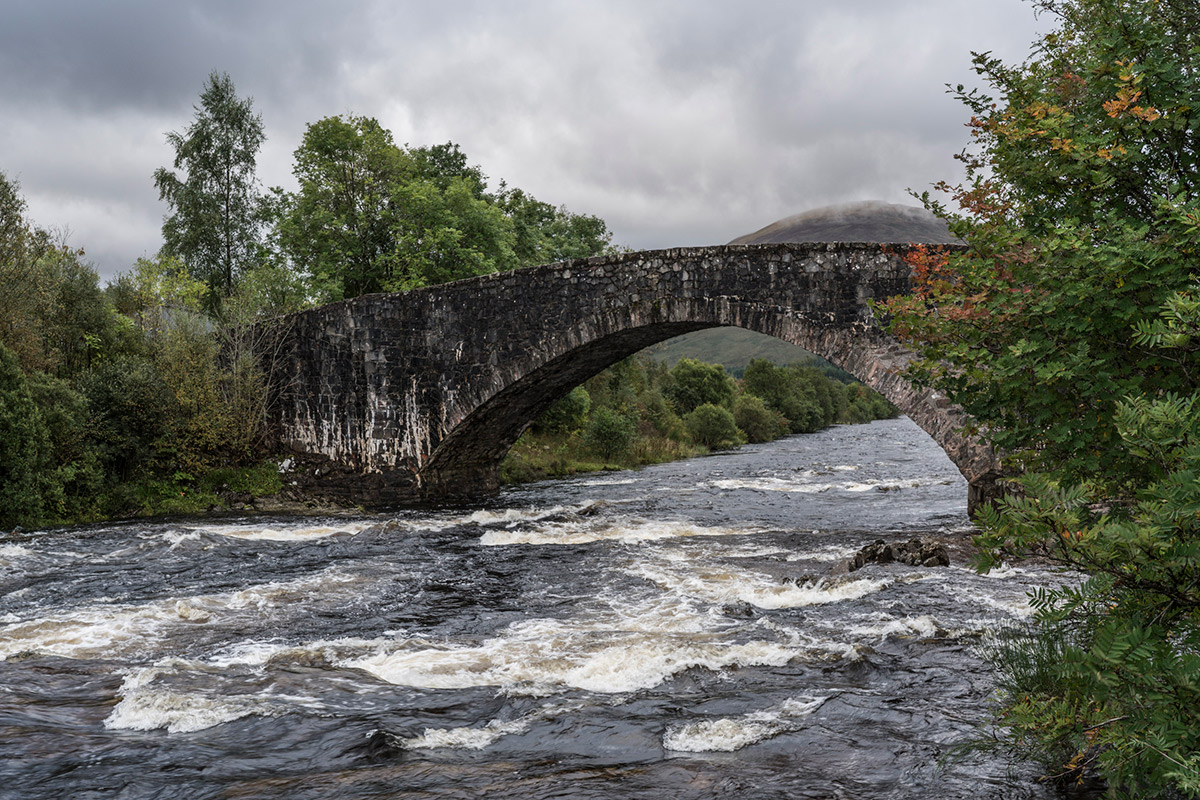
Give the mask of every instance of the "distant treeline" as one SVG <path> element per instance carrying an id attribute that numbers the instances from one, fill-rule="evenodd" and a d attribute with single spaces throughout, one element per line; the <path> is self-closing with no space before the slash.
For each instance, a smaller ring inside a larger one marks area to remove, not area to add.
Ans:
<path id="1" fill-rule="evenodd" d="M 752 442 L 767 442 L 792 433 L 810 433 L 837 423 L 859 423 L 898 416 L 898 410 L 874 390 L 849 380 L 850 375 L 827 365 L 795 364 L 782 367 L 764 359 L 752 359 L 738 380 L 721 366 L 683 357 L 673 368 L 647 357 L 634 356 L 608 368 L 555 403 L 517 443 L 502 466 L 502 478 L 510 483 L 601 469 L 630 467 L 672 460 Z"/>

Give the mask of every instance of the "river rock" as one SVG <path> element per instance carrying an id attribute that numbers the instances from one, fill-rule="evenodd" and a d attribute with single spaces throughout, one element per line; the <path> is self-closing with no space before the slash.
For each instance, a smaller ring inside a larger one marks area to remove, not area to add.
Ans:
<path id="1" fill-rule="evenodd" d="M 886 564 L 896 562 L 912 566 L 934 567 L 939 566 L 949 566 L 950 562 L 948 552 L 943 545 L 932 542 L 924 542 L 917 537 L 905 542 L 888 543 L 881 539 L 860 549 L 847 563 L 847 569 L 852 572 L 870 563 Z"/>
<path id="2" fill-rule="evenodd" d="M 722 612 L 725 616 L 740 619 L 749 619 L 757 616 L 757 611 L 753 605 L 747 602 L 741 601 L 736 601 L 722 606 Z"/>

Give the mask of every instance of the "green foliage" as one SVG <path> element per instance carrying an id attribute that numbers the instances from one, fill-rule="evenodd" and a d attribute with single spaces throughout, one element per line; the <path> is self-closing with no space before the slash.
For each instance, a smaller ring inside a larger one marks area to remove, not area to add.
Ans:
<path id="1" fill-rule="evenodd" d="M 745 392 L 762 398 L 767 407 L 783 416 L 787 420 L 791 433 L 812 433 L 839 421 L 833 393 L 841 389 L 814 368 L 795 365 L 781 367 L 763 359 L 753 359 L 747 366 L 742 379 Z"/>
<path id="2" fill-rule="evenodd" d="M 670 370 L 671 382 L 663 391 L 678 413 L 686 415 L 699 406 L 707 404 L 729 407 L 732 403 L 734 395 L 734 381 L 720 365 L 706 364 L 691 359 L 683 358 Z"/>
<path id="3" fill-rule="evenodd" d="M 18 184 L 0 173 L 0 344 L 6 347 L 25 369 L 45 369 L 44 356 L 39 334 L 48 291 L 41 271 L 37 267 L 40 257 L 49 248 L 49 236 L 43 232 L 35 230 L 25 217 L 25 202 L 20 193 Z"/>
<path id="4" fill-rule="evenodd" d="M 275 190 L 271 211 L 277 222 L 271 239 L 282 257 L 310 276 L 321 299 L 336 300 L 373 292 L 405 290 L 557 259 L 595 255 L 608 247 L 609 235 L 603 221 L 549 206 L 516 189 L 503 187 L 497 195 L 487 193 L 485 176 L 454 143 L 407 149 L 395 145 L 391 134 L 372 118 L 333 116 L 309 125 L 295 156 L 294 173 L 301 187 L 295 194 Z"/>
<path id="5" fill-rule="evenodd" d="M 513 250 L 521 266 L 528 266 L 597 255 L 611 250 L 611 234 L 603 220 L 595 216 L 574 214 L 563 207 L 558 208 L 537 200 L 520 189 L 504 187 L 503 183 L 496 197 L 497 203 L 512 222 L 514 234 Z"/>
<path id="6" fill-rule="evenodd" d="M 727 449 L 736 447 L 743 442 L 732 414 L 727 408 L 710 403 L 703 403 L 685 415 L 683 419 L 689 433 L 694 441 L 711 449 Z"/>
<path id="7" fill-rule="evenodd" d="M 648 365 L 642 360 L 635 358 L 626 358 L 594 376 L 584 384 L 592 400 L 593 408 L 609 407 L 626 414 L 632 414 L 638 406 L 638 398 L 647 389 L 654 377 L 647 369 Z"/>
<path id="8" fill-rule="evenodd" d="M 90 418 L 90 431 L 96 452 L 107 473 L 120 480 L 128 479 L 145 466 L 159 458 L 160 439 L 167 433 L 175 412 L 175 398 L 153 362 L 146 358 L 125 357 L 102 362 L 81 378 L 80 390 L 88 399 Z"/>
<path id="9" fill-rule="evenodd" d="M 390 133 L 372 118 L 331 116 L 309 125 L 301 146 L 296 150 L 294 171 L 301 189 L 293 195 L 277 192 L 278 243 L 286 258 L 311 276 L 323 298 L 335 300 L 373 292 L 392 291 L 445 282 L 517 266 L 512 250 L 512 225 L 501 209 L 489 202 L 483 192 L 483 176 L 477 167 L 468 166 L 465 155 L 453 144 L 404 151 L 395 144 Z"/>
<path id="10" fill-rule="evenodd" d="M 538 433 L 568 434 L 583 427 L 586 422 L 591 405 L 591 397 L 583 386 L 578 386 L 566 395 L 556 400 L 552 406 L 533 423 L 533 430 Z"/>
<path id="11" fill-rule="evenodd" d="M 715 448 L 734 447 L 745 441 L 770 441 L 789 432 L 789 421 L 780 413 L 768 407 L 761 398 L 749 393 L 746 382 L 738 388 L 720 366 L 692 361 L 670 370 L 661 362 L 644 355 L 622 360 L 595 376 L 556 403 L 539 419 L 514 447 L 500 469 L 504 481 L 522 481 L 618 466 L 632 467 L 689 457 Z M 868 420 L 896 415 L 895 409 L 876 393 L 856 384 L 843 388 L 820 370 L 796 367 L 778 371 L 814 399 L 804 399 L 815 419 L 814 430 L 825 425 L 812 383 L 827 383 L 827 397 L 839 392 L 846 416 L 869 412 Z M 730 410 L 719 405 L 720 413 L 693 410 L 686 423 L 668 396 L 679 388 L 678 376 L 704 390 L 715 385 L 714 397 L 728 397 L 725 390 L 738 392 Z M 605 450 L 594 443 L 611 437 L 598 432 L 620 428 L 616 446 Z M 624 442 L 626 423 L 631 432 L 628 446 Z"/>
<path id="12" fill-rule="evenodd" d="M 42 476 L 46 484 L 44 513 L 47 519 L 80 519 L 93 515 L 96 498 L 105 490 L 106 477 L 91 433 L 89 400 L 65 380 L 38 373 L 28 377 L 28 388 L 45 426 L 49 442 L 48 457 L 42 468 Z"/>
<path id="13" fill-rule="evenodd" d="M 486 196 L 486 178 L 478 166 L 469 164 L 467 156 L 456 143 L 447 142 L 439 145 L 417 147 L 409 150 L 408 155 L 412 162 L 415 177 L 438 187 L 443 192 L 447 191 L 453 186 L 461 186 L 475 199 L 483 200 Z"/>
<path id="14" fill-rule="evenodd" d="M 43 515 L 45 487 L 42 473 L 48 460 L 50 446 L 48 433 L 16 358 L 7 348 L 0 344 L 0 530 L 38 521 Z"/>
<path id="15" fill-rule="evenodd" d="M 513 252 L 511 222 L 499 208 L 475 196 L 471 185 L 463 178 L 451 178 L 444 188 L 430 181 L 415 181 L 395 188 L 393 199 L 398 225 L 396 247 L 399 283 L 393 288 L 406 289 L 438 284 L 516 267 L 517 263 Z"/>
<path id="16" fill-rule="evenodd" d="M 769 409 L 761 398 L 750 394 L 742 394 L 734 402 L 732 415 L 737 428 L 741 430 L 749 442 L 756 443 L 772 441 L 786 434 L 789 429 L 789 422 L 780 412 Z"/>
<path id="17" fill-rule="evenodd" d="M 639 399 L 641 415 L 649 424 L 658 435 L 676 441 L 682 440 L 686 436 L 686 431 L 679 416 L 658 386 L 654 386 L 641 394 Z"/>
<path id="18" fill-rule="evenodd" d="M 183 179 L 163 167 L 154 172 L 155 186 L 171 210 L 163 223 L 164 255 L 180 258 L 193 276 L 204 283 L 208 289 L 207 306 L 216 309 L 223 298 L 232 294 L 240 275 L 254 264 L 259 255 L 263 209 L 255 174 L 257 153 L 265 137 L 261 115 L 252 112 L 252 99 L 240 99 L 228 74 L 212 72 L 205 85 L 192 124 L 183 132 L 168 132 L 167 139 L 175 152 L 174 167 L 184 171 Z"/>
<path id="19" fill-rule="evenodd" d="M 881 395 L 868 387 L 857 383 L 850 383 L 845 386 L 844 391 L 848 404 L 845 416 L 838 421 L 853 424 L 866 422 L 877 419 L 887 419 L 899 416 L 899 410 Z"/>
<path id="20" fill-rule="evenodd" d="M 84 260 L 83 252 L 54 241 L 49 233 L 36 227 L 24 217 L 24 202 L 16 185 L 0 174 L 0 342 L 16 355 L 25 373 L 45 372 L 69 379 L 81 373 L 96 359 L 123 349 L 128 346 L 109 302 L 99 287 L 97 274 Z"/>
<path id="21" fill-rule="evenodd" d="M 1159 797 L 1200 796 L 1200 573 L 1197 349 L 1193 344 L 1200 321 L 1193 295 L 1200 238 L 1200 24 L 1194 3 L 1064 0 L 1037 4 L 1057 17 L 1061 27 L 1041 40 L 1030 59 L 1015 69 L 986 54 L 975 56 L 976 69 L 1000 96 L 956 90 L 973 115 L 969 126 L 977 148 L 963 155 L 969 182 L 948 189 L 962 210 L 950 227 L 971 246 L 961 254 L 919 249 L 912 258 L 917 292 L 886 303 L 896 333 L 918 347 L 923 357 L 910 374 L 961 404 L 1022 474 L 1009 498 L 981 513 L 982 568 L 1006 557 L 1037 553 L 1090 574 L 1084 584 L 1037 595 L 1038 630 L 1008 644 L 998 665 L 1003 676 L 1000 721 L 1009 745 L 1047 758 L 1050 773 L 1068 775 L 1092 766 L 1107 778 L 1115 796 Z M 1035 670 L 1015 669 L 1024 657 L 1043 665 Z"/>
<path id="22" fill-rule="evenodd" d="M 299 269 L 310 275 L 322 297 L 333 300 L 394 288 L 399 281 L 395 250 L 396 221 L 393 217 L 392 192 L 412 174 L 412 163 L 393 142 L 391 134 L 372 118 L 332 116 L 309 125 L 295 154 L 293 172 L 299 183 L 299 191 L 293 195 L 276 190 L 278 247 Z"/>
<path id="23" fill-rule="evenodd" d="M 627 454 L 633 442 L 635 431 L 635 424 L 631 418 L 608 407 L 600 407 L 593 413 L 586 432 L 585 439 L 586 445 L 599 456 L 607 460 L 617 459 Z"/>
<path id="24" fill-rule="evenodd" d="M 202 490 L 215 493 L 225 491 L 246 494 L 256 497 L 270 496 L 279 493 L 283 487 L 278 465 L 271 461 L 244 467 L 223 467 L 208 471 L 199 483 Z"/>
<path id="25" fill-rule="evenodd" d="M 227 300 L 222 310 L 222 319 L 239 323 L 246 323 L 265 317 L 273 317 L 303 310 L 313 305 L 312 289 L 305 277 L 281 264 L 268 262 L 250 268 L 243 273 L 235 294 Z"/>

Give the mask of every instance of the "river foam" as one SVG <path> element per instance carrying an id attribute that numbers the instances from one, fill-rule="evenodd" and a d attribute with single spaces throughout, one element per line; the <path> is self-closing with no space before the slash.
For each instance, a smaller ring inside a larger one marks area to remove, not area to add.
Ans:
<path id="1" fill-rule="evenodd" d="M 739 716 L 698 720 L 669 726 L 663 737 L 664 749 L 682 752 L 732 752 L 786 732 L 796 730 L 803 725 L 803 719 L 821 707 L 829 697 L 812 697 L 805 696 L 790 699 L 776 707 Z"/>
<path id="2" fill-rule="evenodd" d="M 377 653 L 340 663 L 344 666 L 362 669 L 389 683 L 429 689 L 458 689 L 493 685 L 516 694 L 544 695 L 572 688 L 603 694 L 622 693 L 653 687 L 690 668 L 718 670 L 736 666 L 781 665 L 804 653 L 807 648 L 767 640 L 733 641 L 724 634 L 731 622 L 719 614 L 697 611 L 690 603 L 679 598 L 659 597 L 641 601 L 615 599 L 578 617 L 566 619 L 536 618 L 514 623 L 492 637 L 473 643 L 403 639 L 382 643 Z"/>
<path id="3" fill-rule="evenodd" d="M 628 572 L 653 583 L 664 589 L 713 604 L 746 603 L 764 609 L 798 608 L 858 599 L 887 587 L 893 582 L 889 579 L 853 579 L 823 578 L 810 582 L 781 581 L 768 575 L 727 565 L 711 564 L 673 563 L 664 560 L 654 561 L 647 559 L 628 567 Z"/>
<path id="4" fill-rule="evenodd" d="M 749 533 L 750 528 L 703 526 L 681 521 L 640 519 L 624 517 L 541 521 L 487 532 L 480 537 L 480 544 L 491 546 L 522 544 L 545 545 L 574 545 L 600 541 L 611 541 L 633 543 L 679 538 L 728 536 Z"/>
<path id="5" fill-rule="evenodd" d="M 170 598 L 139 604 L 94 603 L 83 607 L 63 609 L 38 618 L 12 622 L 0 628 L 0 661 L 22 654 L 52 655 L 68 658 L 140 658 L 160 652 L 164 640 L 189 626 L 209 624 L 239 615 L 261 620 L 278 610 L 286 610 L 298 603 L 352 587 L 360 579 L 333 566 L 312 575 L 287 581 L 278 581 L 255 585 L 233 592 Z"/>

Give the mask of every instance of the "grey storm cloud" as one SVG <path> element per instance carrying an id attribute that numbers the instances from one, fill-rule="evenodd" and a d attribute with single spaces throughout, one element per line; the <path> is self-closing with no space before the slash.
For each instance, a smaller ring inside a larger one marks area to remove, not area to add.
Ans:
<path id="1" fill-rule="evenodd" d="M 212 70 L 227 72 L 263 115 L 268 139 L 258 161 L 263 184 L 290 187 L 291 156 L 307 124 L 334 113 L 375 116 L 404 144 L 456 141 L 496 184 L 500 178 L 544 200 L 607 219 L 618 243 L 640 248 L 722 242 L 808 208 L 855 200 L 906 201 L 905 191 L 959 176 L 951 156 L 965 145 L 964 110 L 944 92 L 945 83 L 972 82 L 970 51 L 992 50 L 1013 62 L 1024 58 L 1037 32 L 1049 26 L 1018 0 L 845 0 L 837 4 L 804 0 L 690 0 L 544 0 L 413 2 L 123 2 L 6 0 L 0 33 L 0 171 L 19 180 L 37 223 L 69 230 L 72 244 L 83 246 L 106 277 L 158 250 L 163 212 L 150 175 L 173 159 L 164 133 L 187 127 L 204 80 Z"/>

